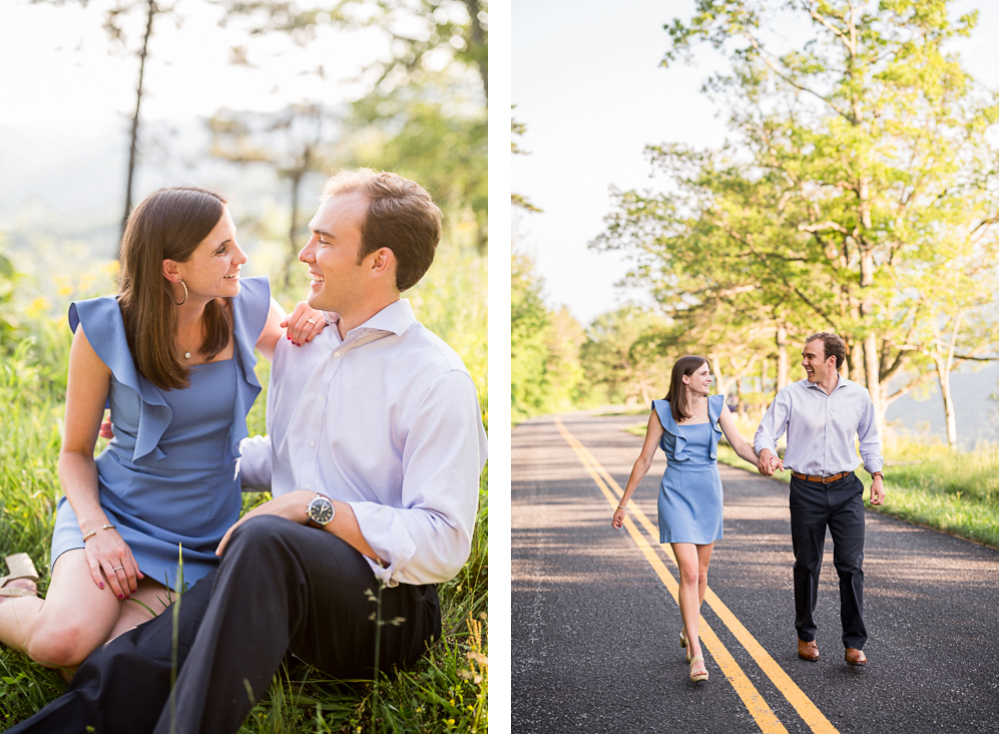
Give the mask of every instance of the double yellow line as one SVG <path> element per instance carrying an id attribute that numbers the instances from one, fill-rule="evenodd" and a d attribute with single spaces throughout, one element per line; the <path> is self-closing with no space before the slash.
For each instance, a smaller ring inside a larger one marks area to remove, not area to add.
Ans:
<path id="1" fill-rule="evenodd" d="M 839 734 L 837 730 L 709 587 L 706 592 L 705 602 L 747 651 L 812 731 L 818 734 Z M 787 734 L 787 729 L 781 723 L 705 619 L 701 616 L 700 629 L 702 641 L 740 697 L 764 734 Z M 555 425 L 613 508 L 617 506 L 624 492 L 585 446 L 556 418 Z M 678 584 L 647 540 L 629 516 L 625 516 L 625 528 L 674 599 L 678 601 Z M 658 533 L 644 513 L 634 503 L 630 503 L 629 512 L 642 524 L 650 538 L 657 544 Z M 669 545 L 662 546 L 676 567 L 676 560 Z"/>

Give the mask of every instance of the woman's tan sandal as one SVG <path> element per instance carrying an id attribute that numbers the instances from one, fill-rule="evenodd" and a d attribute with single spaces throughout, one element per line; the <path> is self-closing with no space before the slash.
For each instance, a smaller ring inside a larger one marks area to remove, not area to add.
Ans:
<path id="1" fill-rule="evenodd" d="M 688 649 L 688 642 L 683 628 L 679 634 L 680 646 L 685 649 L 685 658 L 687 663 L 690 663 L 691 661 L 690 651 Z"/>
<path id="2" fill-rule="evenodd" d="M 691 659 L 690 664 L 690 680 L 693 682 L 699 682 L 708 680 L 709 675 L 705 666 L 703 656 L 699 655 Z"/>
<path id="3" fill-rule="evenodd" d="M 0 598 L 11 598 L 33 596 L 37 596 L 37 588 L 35 583 L 39 578 L 38 574 L 30 557 L 27 553 L 18 553 L 6 557 L 5 561 L 10 572 L 7 576 L 0 577 Z M 15 586 L 14 582 L 19 582 Z"/>

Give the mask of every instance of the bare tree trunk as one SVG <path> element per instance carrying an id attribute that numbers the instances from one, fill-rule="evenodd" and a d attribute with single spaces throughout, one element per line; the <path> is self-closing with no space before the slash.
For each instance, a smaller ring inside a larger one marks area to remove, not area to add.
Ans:
<path id="1" fill-rule="evenodd" d="M 779 323 L 776 332 L 777 362 L 777 373 L 776 392 L 779 391 L 789 383 L 788 376 L 787 333 L 786 327 L 783 323 Z"/>
<path id="2" fill-rule="evenodd" d="M 484 30 L 478 16 L 482 8 L 481 8 L 479 0 L 464 0 L 470 17 L 471 39 L 477 50 L 482 49 L 485 43 L 485 35 Z M 483 85 L 484 92 L 488 97 L 488 57 L 483 54 L 476 54 L 476 64 L 480 74 Z"/>
<path id="3" fill-rule="evenodd" d="M 732 377 L 728 380 L 724 379 L 721 367 L 721 363 L 717 355 L 711 354 L 709 356 L 710 366 L 716 382 L 718 394 L 727 395 L 732 382 Z"/>
<path id="4" fill-rule="evenodd" d="M 957 337 L 963 313 L 959 312 L 954 319 L 946 353 L 942 356 L 939 344 L 934 344 L 933 357 L 939 382 L 945 412 L 947 437 L 949 448 L 957 451 L 957 429 L 955 412 L 950 383 L 950 373 L 954 365 L 954 356 Z"/>
<path id="5" fill-rule="evenodd" d="M 138 81 L 136 92 L 136 104 L 131 127 L 130 148 L 127 177 L 125 209 L 121 227 L 121 235 L 124 236 L 125 227 L 132 210 L 132 201 L 134 174 L 137 161 L 137 144 L 140 116 L 141 103 L 144 91 L 144 71 L 148 50 L 148 46 L 152 33 L 153 21 L 158 9 L 155 0 L 148 0 L 147 21 L 142 47 L 140 51 L 140 65 Z"/>
<path id="6" fill-rule="evenodd" d="M 873 403 L 878 433 L 883 442 L 887 439 L 886 430 L 885 407 L 881 398 L 880 359 L 875 330 L 869 322 L 869 331 L 865 338 L 863 346 L 866 385 Z M 870 249 L 861 246 L 861 275 L 860 284 L 863 289 L 872 286 L 874 279 L 874 258 Z M 864 321 L 870 321 L 874 310 L 869 297 L 863 292 L 860 306 L 861 316 Z M 870 215 L 867 210 L 867 206 L 862 206 L 862 219 L 865 226 L 870 226 Z M 862 183 L 862 194 L 867 195 L 867 183 Z M 862 203 L 867 205 L 866 196 L 862 196 Z"/>
<path id="7" fill-rule="evenodd" d="M 945 358 L 936 355 L 934 360 L 944 406 L 946 422 L 947 441 L 950 449 L 957 450 L 957 430 L 954 405 L 950 385 L 950 366 Z"/>
<path id="8" fill-rule="evenodd" d="M 288 238 L 289 248 L 284 267 L 283 279 L 284 289 L 289 289 L 291 285 L 291 274 L 297 260 L 299 249 L 297 239 L 299 232 L 299 223 L 298 219 L 299 211 L 300 183 L 305 173 L 309 170 L 311 154 L 311 146 L 306 144 L 300 161 L 300 165 L 294 170 L 289 173 L 291 185 L 291 208 Z"/>

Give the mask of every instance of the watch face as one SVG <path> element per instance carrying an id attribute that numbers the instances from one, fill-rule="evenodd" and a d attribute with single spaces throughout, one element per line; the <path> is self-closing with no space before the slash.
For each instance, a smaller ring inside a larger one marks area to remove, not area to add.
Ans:
<path id="1" fill-rule="evenodd" d="M 309 504 L 308 513 L 311 520 L 319 525 L 324 525 L 330 522 L 334 516 L 334 508 L 332 502 L 328 499 L 324 497 L 317 497 Z"/>

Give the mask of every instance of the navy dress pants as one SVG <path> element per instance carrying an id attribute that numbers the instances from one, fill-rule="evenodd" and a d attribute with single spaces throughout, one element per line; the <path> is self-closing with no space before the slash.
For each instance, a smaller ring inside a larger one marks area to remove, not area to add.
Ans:
<path id="1" fill-rule="evenodd" d="M 843 645 L 862 650 L 868 637 L 863 618 L 863 565 L 865 526 L 862 482 L 853 472 L 840 479 L 826 484 L 791 477 L 790 490 L 790 509 L 794 562 L 795 625 L 799 639 L 806 642 L 815 640 L 816 626 L 813 615 L 815 609 L 827 526 L 833 539 L 833 562 L 839 577 Z"/>
<path id="2" fill-rule="evenodd" d="M 236 732 L 267 688 L 287 652 L 339 679 L 371 678 L 375 665 L 376 634 L 380 635 L 378 669 L 385 672 L 414 663 L 432 640 L 440 636 L 440 609 L 435 587 L 402 584 L 382 590 L 380 620 L 397 624 L 375 625 L 378 582 L 362 555 L 332 534 L 273 516 L 260 516 L 247 521 L 233 534 L 219 569 L 197 584 L 157 618 L 130 631 L 94 653 L 81 665 L 66 693 L 10 732 L 129 734 L 156 733 L 200 734 Z"/>

